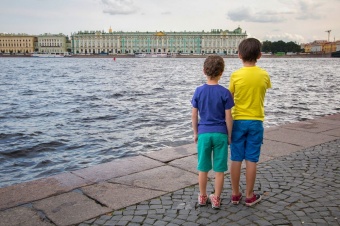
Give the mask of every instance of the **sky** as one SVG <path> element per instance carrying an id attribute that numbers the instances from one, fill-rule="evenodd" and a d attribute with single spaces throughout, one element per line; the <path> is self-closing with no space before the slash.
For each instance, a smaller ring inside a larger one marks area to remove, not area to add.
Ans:
<path id="1" fill-rule="evenodd" d="M 291 41 L 298 43 L 307 43 L 316 40 L 340 40 L 340 0 L 227 0 L 1 0 L 0 27 L 0 33 L 23 33 L 37 35 L 46 33 L 57 34 L 62 33 L 70 36 L 73 32 L 84 31 L 108 31 L 110 27 L 115 31 L 133 32 L 138 31 L 147 31 L 151 32 L 160 31 L 211 31 L 212 29 L 233 30 L 239 27 L 247 33 L 248 37 L 253 37 L 263 41 L 277 41 L 282 40 L 286 42 Z"/>

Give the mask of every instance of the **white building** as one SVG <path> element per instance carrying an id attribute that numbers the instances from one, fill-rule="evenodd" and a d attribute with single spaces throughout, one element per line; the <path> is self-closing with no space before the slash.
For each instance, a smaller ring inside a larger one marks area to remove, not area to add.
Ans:
<path id="1" fill-rule="evenodd" d="M 37 39 L 37 44 L 38 52 L 41 53 L 63 53 L 67 52 L 67 48 L 66 41 L 67 39 L 65 35 L 61 34 L 50 34 L 44 33 L 46 34 L 39 35 Z"/>
<path id="2" fill-rule="evenodd" d="M 338 41 L 336 41 L 336 51 L 340 51 L 340 40 Z"/>

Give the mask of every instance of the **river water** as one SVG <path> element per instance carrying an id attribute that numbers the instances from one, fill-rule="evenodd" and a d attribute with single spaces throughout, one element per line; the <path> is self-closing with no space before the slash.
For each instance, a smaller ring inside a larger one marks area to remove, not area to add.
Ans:
<path id="1" fill-rule="evenodd" d="M 36 58 L 0 58 L 0 187 L 31 180 L 107 162 L 115 159 L 159 150 L 166 147 L 192 143 L 191 116 L 190 100 L 195 88 L 206 81 L 202 72 L 203 58 L 189 59 L 131 58 L 127 59 L 119 58 L 115 61 L 110 58 L 66 58 L 58 59 Z M 340 59 L 328 58 L 261 58 L 257 64 L 270 72 L 273 88 L 268 91 L 266 99 L 266 116 L 265 127 L 275 126 L 340 112 Z M 227 59 L 226 68 L 220 84 L 228 86 L 230 73 L 241 66 L 240 60 L 235 58 Z"/>

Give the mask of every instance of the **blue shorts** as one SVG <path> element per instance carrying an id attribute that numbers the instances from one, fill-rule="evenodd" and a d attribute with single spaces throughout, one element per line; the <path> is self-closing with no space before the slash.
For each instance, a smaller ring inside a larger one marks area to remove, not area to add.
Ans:
<path id="1" fill-rule="evenodd" d="M 263 142 L 263 135 L 264 133 L 263 122 L 258 120 L 236 120 L 233 122 L 232 137 L 232 142 L 230 146 L 231 152 L 231 160 L 241 162 L 244 160 L 257 163 L 259 160 L 261 146 Z"/>
<path id="2" fill-rule="evenodd" d="M 198 135 L 197 150 L 198 148 L 198 163 L 197 170 L 203 172 L 209 172 L 212 168 L 216 172 L 224 172 L 228 170 L 228 138 L 227 134 L 219 133 L 204 133 Z"/>

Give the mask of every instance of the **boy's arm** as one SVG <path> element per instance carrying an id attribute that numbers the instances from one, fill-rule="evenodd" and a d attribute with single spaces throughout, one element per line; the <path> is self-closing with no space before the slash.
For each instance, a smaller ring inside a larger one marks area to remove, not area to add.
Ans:
<path id="1" fill-rule="evenodd" d="M 225 110 L 225 118 L 227 126 L 228 136 L 228 144 L 231 144 L 232 129 L 233 125 L 233 121 L 231 111 L 231 109 L 227 109 L 229 110 Z"/>
<path id="2" fill-rule="evenodd" d="M 196 108 L 192 108 L 192 127 L 194 135 L 194 142 L 197 143 L 198 137 L 198 109 Z"/>

